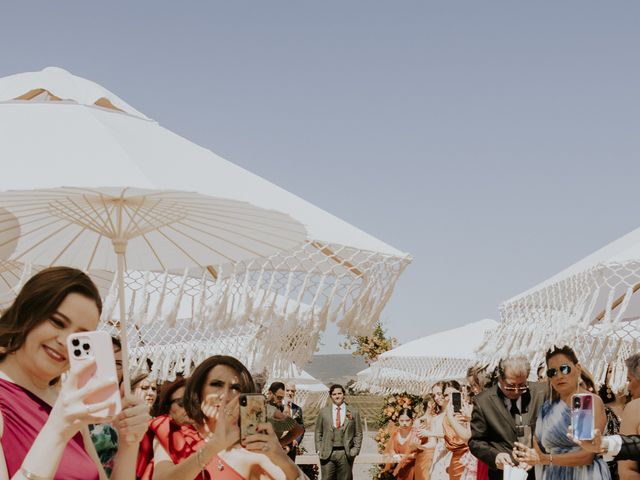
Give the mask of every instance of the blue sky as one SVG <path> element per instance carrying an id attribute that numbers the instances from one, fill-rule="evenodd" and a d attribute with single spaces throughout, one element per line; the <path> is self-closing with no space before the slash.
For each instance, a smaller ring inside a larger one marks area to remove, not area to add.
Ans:
<path id="1" fill-rule="evenodd" d="M 638 226 L 640 64 L 638 60 L 640 5 L 635 2 L 387 2 L 365 1 L 337 2 L 179 2 L 138 0 L 134 2 L 12 2 L 5 5 L 0 20 L 0 76 L 56 65 L 101 84 L 164 126 L 324 208 L 415 257 L 383 315 L 390 332 L 403 341 L 487 317 L 497 318 L 499 303 L 528 288 L 608 242 Z M 335 332 L 329 331 L 321 352 L 340 352 Z"/>

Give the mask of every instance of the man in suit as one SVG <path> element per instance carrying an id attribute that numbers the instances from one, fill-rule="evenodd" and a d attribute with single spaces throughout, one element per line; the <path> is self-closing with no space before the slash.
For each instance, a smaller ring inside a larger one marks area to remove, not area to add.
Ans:
<path id="1" fill-rule="evenodd" d="M 304 435 L 304 425 L 302 409 L 301 407 L 294 403 L 294 401 L 296 390 L 296 385 L 292 383 L 287 383 L 285 387 L 284 412 L 294 419 L 303 428 L 303 432 L 288 445 L 289 448 L 288 455 L 294 462 L 297 454 L 297 448 L 302 442 Z"/>
<path id="2" fill-rule="evenodd" d="M 344 403 L 345 391 L 342 385 L 331 385 L 329 391 L 331 400 L 331 404 L 321 409 L 316 421 L 315 430 L 315 447 L 321 461 L 321 476 L 323 480 L 352 480 L 353 476 L 352 471 L 354 458 L 359 454 L 361 448 L 363 435 L 360 417 L 357 409 Z"/>
<path id="3" fill-rule="evenodd" d="M 502 480 L 504 464 L 513 465 L 517 463 L 512 456 L 513 443 L 517 441 L 530 445 L 538 410 L 544 400 L 545 386 L 540 384 L 530 384 L 526 381 L 530 372 L 530 362 L 525 357 L 515 357 L 502 360 L 498 367 L 498 383 L 475 397 L 471 423 L 472 435 L 468 443 L 471 453 L 489 466 L 489 480 Z M 535 479 L 534 469 L 530 469 L 528 476 L 529 480 Z"/>
<path id="4" fill-rule="evenodd" d="M 283 448 L 288 455 L 291 449 L 290 446 L 293 440 L 304 434 L 304 429 L 299 423 L 286 412 L 284 407 L 285 391 L 285 385 L 281 382 L 273 382 L 270 386 L 267 395 L 268 402 L 267 409 L 267 413 L 269 420 L 272 424 L 277 437 L 278 437 Z"/>

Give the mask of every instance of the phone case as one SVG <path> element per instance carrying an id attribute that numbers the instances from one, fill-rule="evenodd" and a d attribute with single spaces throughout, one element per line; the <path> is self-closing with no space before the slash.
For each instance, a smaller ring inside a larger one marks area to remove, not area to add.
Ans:
<path id="1" fill-rule="evenodd" d="M 594 403 L 592 394 L 574 394 L 572 397 L 571 421 L 574 439 L 583 440 L 588 440 L 593 439 L 594 433 Z"/>
<path id="2" fill-rule="evenodd" d="M 261 423 L 265 423 L 267 419 L 265 399 L 263 395 L 259 394 L 243 394 L 240 398 L 240 428 L 241 438 L 255 434 L 257 430 L 257 425 Z"/>
<path id="3" fill-rule="evenodd" d="M 95 370 L 90 370 L 79 378 L 78 388 L 85 386 L 93 377 L 102 380 L 113 379 L 117 378 L 112 342 L 109 333 L 101 331 L 73 333 L 67 338 L 67 346 L 71 371 L 77 371 L 83 367 L 88 360 L 95 359 Z M 92 404 L 102 402 L 110 399 L 114 399 L 114 406 L 95 412 L 94 416 L 107 417 L 118 414 L 121 410 L 121 400 L 119 390 L 117 389 L 113 392 L 98 392 L 85 398 L 85 404 Z"/>
<path id="4" fill-rule="evenodd" d="M 461 410 L 462 403 L 461 402 L 461 393 L 459 392 L 452 392 L 451 395 L 452 403 L 454 412 L 460 412 Z"/>

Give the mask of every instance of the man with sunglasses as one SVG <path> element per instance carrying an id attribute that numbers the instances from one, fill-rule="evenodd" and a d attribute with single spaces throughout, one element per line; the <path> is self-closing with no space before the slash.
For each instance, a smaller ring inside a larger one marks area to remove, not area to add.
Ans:
<path id="1" fill-rule="evenodd" d="M 517 441 L 530 444 L 538 410 L 544 400 L 545 386 L 538 384 L 531 384 L 527 382 L 530 371 L 530 362 L 525 357 L 515 357 L 502 360 L 498 367 L 498 383 L 475 397 L 471 423 L 472 435 L 468 443 L 471 453 L 489 466 L 489 480 L 499 480 L 503 478 L 503 471 L 505 464 L 514 465 L 518 464 L 512 456 L 513 443 Z M 535 472 L 532 468 L 527 476 L 529 480 L 535 479 Z"/>

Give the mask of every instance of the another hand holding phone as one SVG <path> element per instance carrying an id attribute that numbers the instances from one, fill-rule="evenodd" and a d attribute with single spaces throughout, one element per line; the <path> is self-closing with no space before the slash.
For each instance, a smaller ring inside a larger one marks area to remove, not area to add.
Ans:
<path id="1" fill-rule="evenodd" d="M 61 387 L 58 398 L 54 404 L 46 426 L 60 433 L 68 441 L 83 427 L 89 424 L 109 423 L 113 417 L 105 417 L 102 412 L 113 407 L 114 403 L 111 394 L 118 391 L 117 381 L 110 379 L 99 379 L 93 378 L 84 385 L 79 387 L 82 378 L 90 376 L 96 367 L 94 361 L 88 361 L 79 369 L 70 371 Z M 87 399 L 97 396 L 107 396 L 109 399 L 96 403 L 88 403 Z"/>
<path id="2" fill-rule="evenodd" d="M 151 418 L 149 414 L 149 408 L 145 401 L 132 395 L 123 399 L 123 410 L 113 419 L 113 426 L 118 432 L 119 441 L 120 445 L 125 444 L 135 445 L 137 446 L 144 436 L 148 429 L 149 421 Z"/>

